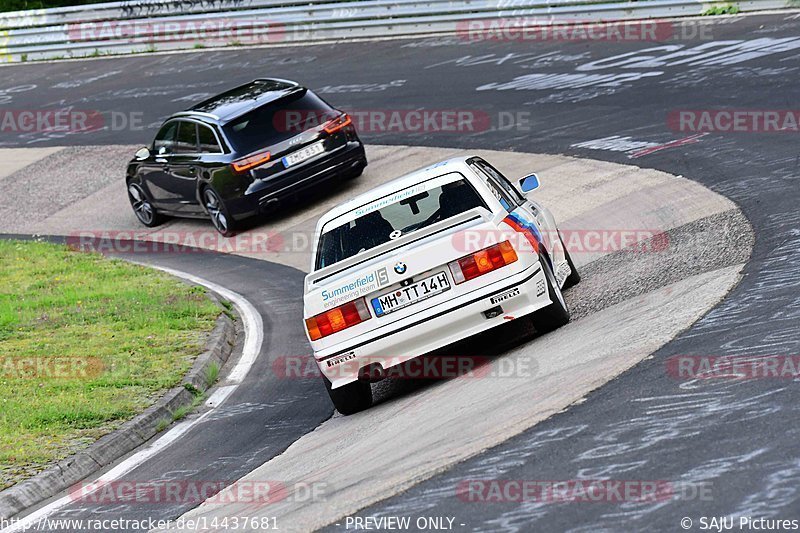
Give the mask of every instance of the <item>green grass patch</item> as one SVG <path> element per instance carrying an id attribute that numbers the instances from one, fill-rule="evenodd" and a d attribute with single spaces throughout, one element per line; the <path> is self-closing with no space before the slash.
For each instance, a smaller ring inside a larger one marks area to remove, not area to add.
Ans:
<path id="1" fill-rule="evenodd" d="M 101 3 L 108 0 L 3 0 L 0 4 L 0 12 L 36 9 L 50 8 Z"/>
<path id="2" fill-rule="evenodd" d="M 155 429 L 157 433 L 160 433 L 164 431 L 171 424 L 171 420 L 166 418 L 161 418 L 157 423 Z"/>
<path id="3" fill-rule="evenodd" d="M 207 297 L 203 288 L 190 286 L 163 273 L 98 255 L 75 252 L 63 246 L 34 242 L 0 241 L 0 490 L 81 449 L 154 403 L 168 389 L 178 385 L 201 350 L 221 310 Z"/>
<path id="4" fill-rule="evenodd" d="M 220 366 L 216 361 L 212 361 L 206 369 L 205 384 L 207 389 L 216 383 L 219 376 Z"/>

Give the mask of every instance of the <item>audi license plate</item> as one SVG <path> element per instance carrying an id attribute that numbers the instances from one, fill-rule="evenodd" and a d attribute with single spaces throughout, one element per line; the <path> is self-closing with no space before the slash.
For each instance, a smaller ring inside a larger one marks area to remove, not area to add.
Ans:
<path id="1" fill-rule="evenodd" d="M 312 144 L 282 158 L 282 162 L 286 168 L 306 160 L 314 156 L 324 152 L 323 142 L 319 140 L 319 142 Z"/>

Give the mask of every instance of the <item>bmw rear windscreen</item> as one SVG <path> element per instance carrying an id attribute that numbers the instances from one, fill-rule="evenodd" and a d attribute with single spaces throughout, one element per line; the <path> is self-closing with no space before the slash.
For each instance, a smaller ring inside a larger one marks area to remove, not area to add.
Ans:
<path id="1" fill-rule="evenodd" d="M 346 221 L 329 230 L 323 228 L 317 252 L 316 268 L 321 269 L 410 233 L 478 207 L 486 208 L 486 204 L 470 183 L 459 174 L 455 173 L 433 179 L 392 194 L 357 209 L 344 216 Z M 328 223 L 333 224 L 341 221 L 341 217 Z"/>

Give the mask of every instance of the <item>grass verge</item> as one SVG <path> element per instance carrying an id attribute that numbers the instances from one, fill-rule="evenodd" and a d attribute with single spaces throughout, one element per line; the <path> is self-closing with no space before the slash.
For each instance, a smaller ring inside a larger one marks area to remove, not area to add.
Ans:
<path id="1" fill-rule="evenodd" d="M 15 483 L 80 450 L 153 404 L 167 389 L 177 386 L 203 348 L 221 310 L 209 299 L 202 287 L 192 287 L 161 272 L 96 255 L 74 252 L 63 246 L 34 242 L 0 241 L 0 491 Z"/>

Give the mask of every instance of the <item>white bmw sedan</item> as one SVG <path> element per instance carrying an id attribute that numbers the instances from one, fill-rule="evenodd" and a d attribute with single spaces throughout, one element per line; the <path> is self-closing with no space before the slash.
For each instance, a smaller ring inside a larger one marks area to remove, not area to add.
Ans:
<path id="1" fill-rule="evenodd" d="M 567 323 L 570 316 L 561 291 L 581 280 L 560 237 L 552 214 L 526 194 L 540 186 L 535 173 L 514 184 L 481 157 L 459 157 L 426 167 L 385 184 L 332 209 L 319 220 L 316 230 L 318 237 L 311 272 L 305 279 L 304 309 L 305 327 L 317 362 L 334 405 L 343 414 L 352 414 L 372 405 L 370 379 L 396 365 L 514 319 L 531 319 L 538 332 L 550 331 Z"/>

